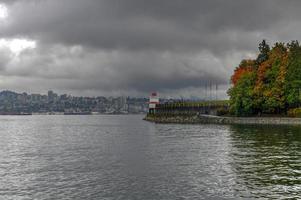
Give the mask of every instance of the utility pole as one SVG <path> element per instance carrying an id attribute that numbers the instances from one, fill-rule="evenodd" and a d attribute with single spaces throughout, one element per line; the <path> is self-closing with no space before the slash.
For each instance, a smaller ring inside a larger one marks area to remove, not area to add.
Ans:
<path id="1" fill-rule="evenodd" d="M 210 81 L 209 85 L 210 83 L 210 102 L 212 99 L 212 82 Z"/>
<path id="2" fill-rule="evenodd" d="M 207 99 L 207 81 L 205 81 L 205 102 Z"/>
<path id="3" fill-rule="evenodd" d="M 218 89 L 218 84 L 216 82 L 216 102 L 218 98 L 217 95 L 218 97 L 217 93 Z"/>

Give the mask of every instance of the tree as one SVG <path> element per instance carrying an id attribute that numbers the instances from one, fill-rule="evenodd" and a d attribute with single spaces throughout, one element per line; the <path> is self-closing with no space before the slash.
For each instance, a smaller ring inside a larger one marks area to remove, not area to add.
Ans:
<path id="1" fill-rule="evenodd" d="M 254 60 L 242 60 L 240 64 L 234 71 L 234 73 L 231 78 L 231 83 L 235 86 L 238 81 L 241 77 L 243 75 L 248 72 L 250 72 L 256 69 L 256 64 Z"/>
<path id="2" fill-rule="evenodd" d="M 285 94 L 288 107 L 293 108 L 291 107 L 296 107 L 300 106 L 300 102 L 301 78 L 301 48 L 298 41 L 293 41 L 287 45 L 289 49 L 288 62 L 287 72 L 285 78 Z"/>
<path id="3" fill-rule="evenodd" d="M 256 84 L 254 89 L 254 93 L 256 97 L 256 102 L 257 108 L 260 112 L 269 113 L 280 113 L 285 107 L 285 102 L 284 87 L 285 77 L 287 66 L 287 49 L 283 43 L 276 43 L 274 47 L 269 51 L 268 59 L 260 64 L 257 71 L 257 79 Z"/>
<path id="4" fill-rule="evenodd" d="M 228 93 L 230 96 L 230 112 L 235 115 L 238 116 L 247 116 L 253 114 L 254 114 L 254 100 L 253 89 L 255 84 L 256 78 L 256 72 L 254 71 L 248 71 L 243 74 L 242 74 L 240 78 L 237 82 L 236 85 L 229 90 Z"/>
<path id="5" fill-rule="evenodd" d="M 258 48 L 260 53 L 259 54 L 256 60 L 256 63 L 259 64 L 260 64 L 268 59 L 268 54 L 270 50 L 270 48 L 268 44 L 267 44 L 265 40 L 263 40 L 259 45 L 259 47 Z"/>
<path id="6" fill-rule="evenodd" d="M 301 48 L 298 42 L 294 41 L 286 45 L 283 43 L 276 43 L 271 49 L 264 39 L 259 45 L 259 54 L 256 60 L 243 60 L 235 70 L 231 78 L 232 88 L 227 92 L 230 96 L 230 108 L 233 114 L 241 116 L 264 113 L 271 114 L 278 114 L 285 113 L 290 108 L 298 107 L 301 102 Z"/>

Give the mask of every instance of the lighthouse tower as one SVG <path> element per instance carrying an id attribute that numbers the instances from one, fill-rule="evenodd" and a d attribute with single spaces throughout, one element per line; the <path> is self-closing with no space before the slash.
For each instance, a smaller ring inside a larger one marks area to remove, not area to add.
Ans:
<path id="1" fill-rule="evenodd" d="M 153 92 L 153 94 L 152 92 L 149 100 L 149 114 L 154 114 L 156 110 L 156 105 L 159 104 L 159 97 L 157 92 Z"/>

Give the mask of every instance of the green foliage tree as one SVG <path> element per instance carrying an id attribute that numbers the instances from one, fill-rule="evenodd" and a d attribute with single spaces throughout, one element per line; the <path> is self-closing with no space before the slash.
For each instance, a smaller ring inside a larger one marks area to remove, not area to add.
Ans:
<path id="1" fill-rule="evenodd" d="M 228 92 L 230 96 L 230 112 L 235 115 L 238 116 L 247 116 L 253 114 L 254 114 L 254 101 L 253 96 L 254 98 L 253 92 L 253 88 L 256 81 L 256 73 L 254 72 L 245 72 L 241 77 L 237 83 L 236 86 L 231 88 Z"/>
<path id="2" fill-rule="evenodd" d="M 259 64 L 267 60 L 268 59 L 268 55 L 270 51 L 270 47 L 269 46 L 264 39 L 259 45 L 259 47 L 258 48 L 260 53 L 259 54 L 256 60 L 256 63 Z"/>
<path id="3" fill-rule="evenodd" d="M 293 41 L 287 45 L 289 49 L 288 64 L 287 71 L 285 79 L 285 92 L 287 104 L 289 108 L 300 106 L 301 98 L 300 100 L 301 90 L 301 47 L 298 42 L 299 41 Z"/>

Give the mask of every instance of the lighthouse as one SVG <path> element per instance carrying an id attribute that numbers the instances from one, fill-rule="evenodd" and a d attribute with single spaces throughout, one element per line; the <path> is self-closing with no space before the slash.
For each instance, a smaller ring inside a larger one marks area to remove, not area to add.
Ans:
<path id="1" fill-rule="evenodd" d="M 159 97 L 157 92 L 152 92 L 154 93 L 151 93 L 149 100 L 149 114 L 154 114 L 156 111 L 156 105 L 159 104 Z"/>

